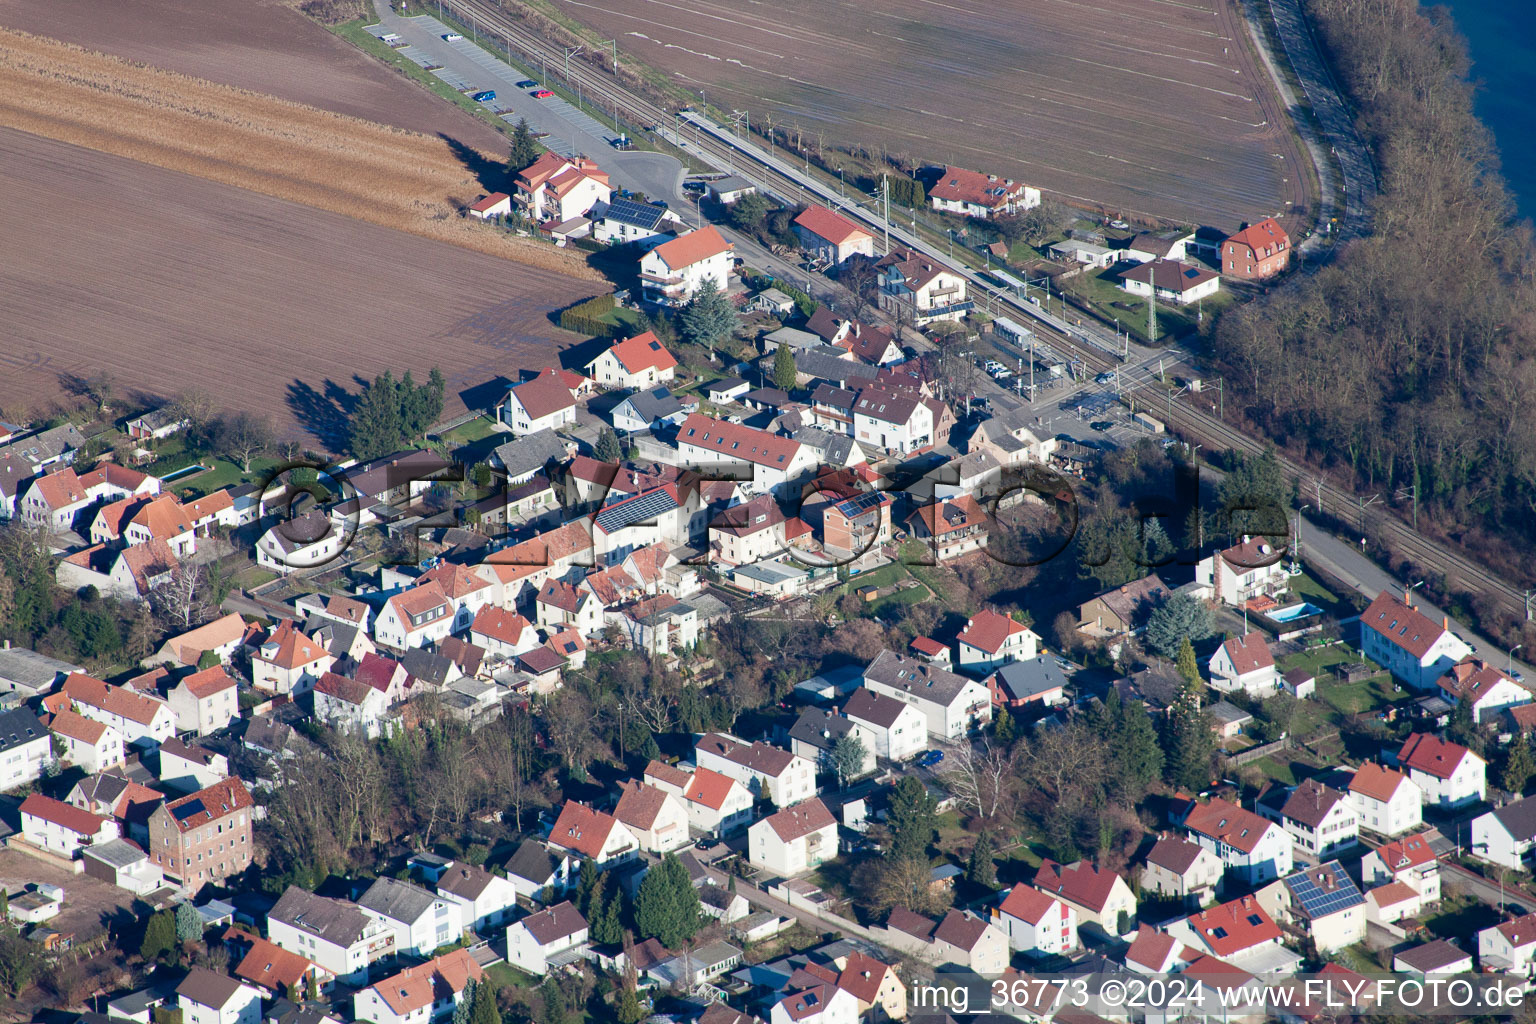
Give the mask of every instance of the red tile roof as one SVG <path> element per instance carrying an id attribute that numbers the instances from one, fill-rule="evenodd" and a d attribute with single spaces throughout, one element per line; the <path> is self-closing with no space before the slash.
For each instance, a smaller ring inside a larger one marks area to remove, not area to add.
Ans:
<path id="1" fill-rule="evenodd" d="M 1238 676 L 1273 667 L 1275 662 L 1263 635 L 1254 631 L 1241 636 L 1229 638 L 1222 646 L 1230 659 Z"/>
<path id="2" fill-rule="evenodd" d="M 1196 803 L 1186 817 L 1185 826 L 1192 831 L 1220 841 L 1244 853 L 1250 853 L 1267 830 L 1276 826 L 1253 813 L 1222 799 L 1214 799 L 1207 803 Z"/>
<path id="3" fill-rule="evenodd" d="M 976 648 L 990 654 L 997 654 L 1009 638 L 1029 631 L 1027 626 L 995 611 L 985 609 L 972 617 L 958 636 L 959 642 Z"/>
<path id="4" fill-rule="evenodd" d="M 841 246 L 854 240 L 857 236 L 872 237 L 869 233 L 844 217 L 825 207 L 813 204 L 809 206 L 794 220 L 794 224 L 812 232 L 828 242 Z"/>
<path id="5" fill-rule="evenodd" d="M 754 428 L 715 419 L 695 412 L 688 416 L 679 428 L 678 443 L 696 446 L 737 459 L 772 468 L 787 469 L 801 448 L 799 442 Z"/>
<path id="6" fill-rule="evenodd" d="M 1263 253 L 1267 247 L 1287 248 L 1290 244 L 1289 236 L 1274 218 L 1267 218 L 1253 224 L 1229 237 L 1226 241 L 1242 245 L 1258 253 Z"/>
<path id="7" fill-rule="evenodd" d="M 934 939 L 967 951 L 973 950 L 985 934 L 990 923 L 984 918 L 968 912 L 950 909 L 934 931 Z"/>
<path id="8" fill-rule="evenodd" d="M 180 683 L 198 700 L 204 699 L 236 687 L 237 683 L 221 665 L 215 665 L 187 676 Z"/>
<path id="9" fill-rule="evenodd" d="M 1147 864 L 1158 866 L 1182 876 L 1193 867 L 1203 848 L 1196 844 L 1175 836 L 1161 836 L 1147 855 Z"/>
<path id="10" fill-rule="evenodd" d="M 836 825 L 836 820 L 818 797 L 786 808 L 765 820 L 783 842 L 792 842 L 827 827 Z"/>
<path id="11" fill-rule="evenodd" d="M 1471 754 L 1468 748 L 1442 739 L 1435 735 L 1415 733 L 1409 736 L 1398 753 L 1399 763 L 1410 769 L 1417 770 L 1441 779 L 1449 779 L 1466 756 Z"/>
<path id="12" fill-rule="evenodd" d="M 1280 928 L 1252 896 L 1246 896 L 1190 916 L 1189 925 L 1216 956 L 1224 958 L 1235 955 L 1263 943 L 1278 941 L 1281 936 Z"/>
<path id="13" fill-rule="evenodd" d="M 510 200 L 510 196 L 505 193 L 499 192 L 493 192 L 482 199 L 474 203 L 470 208 L 474 212 L 484 213 L 499 204 Z"/>
<path id="14" fill-rule="evenodd" d="M 139 508 L 132 517 L 128 524 L 141 526 L 155 539 L 168 540 L 193 531 L 193 524 L 177 500 L 172 495 L 160 495 Z"/>
<path id="15" fill-rule="evenodd" d="M 779 1005 L 791 1021 L 801 1021 L 822 1013 L 836 990 L 835 986 L 824 984 L 787 994 L 779 1001 Z"/>
<path id="16" fill-rule="evenodd" d="M 730 251 L 733 247 L 732 243 L 726 241 L 712 225 L 677 237 L 656 247 L 653 251 L 669 268 L 675 270 L 694 264 L 717 254 Z"/>
<path id="17" fill-rule="evenodd" d="M 113 686 L 83 673 L 75 673 L 66 678 L 61 689 L 70 701 L 92 707 L 148 727 L 166 704 L 125 687 Z"/>
<path id="18" fill-rule="evenodd" d="M 1136 936 L 1125 954 L 1125 960 L 1159 972 L 1169 965 L 1170 957 L 1178 943 L 1172 936 L 1153 929 L 1146 925 L 1140 925 Z"/>
<path id="19" fill-rule="evenodd" d="M 72 505 L 83 503 L 89 500 L 89 496 L 73 469 L 67 468 L 41 477 L 33 483 L 33 489 L 46 503 L 50 510 L 57 511 Z"/>
<path id="20" fill-rule="evenodd" d="M 1003 913 L 1019 919 L 1033 925 L 1041 922 L 1058 901 L 1052 896 L 1028 885 L 1019 884 L 1014 886 L 1001 904 L 999 909 Z"/>
<path id="21" fill-rule="evenodd" d="M 842 970 L 837 979 L 837 986 L 849 992 L 862 1004 L 869 1005 L 875 1003 L 879 996 L 880 987 L 891 968 L 886 964 L 863 953 L 855 952 L 849 955 Z"/>
<path id="22" fill-rule="evenodd" d="M 1170 260 L 1157 259 L 1150 262 L 1142 263 L 1123 271 L 1120 278 L 1145 283 L 1156 288 L 1181 294 L 1218 277 L 1216 273 L 1193 264 Z"/>
<path id="23" fill-rule="evenodd" d="M 642 783 L 620 782 L 622 794 L 614 810 L 614 817 L 628 826 L 644 830 L 653 828 L 666 804 L 668 794 L 659 788 Z"/>
<path id="24" fill-rule="evenodd" d="M 109 819 L 97 815 L 52 798 L 35 793 L 27 796 L 20 807 L 20 813 L 33 816 L 60 826 L 83 836 L 95 836 Z"/>
<path id="25" fill-rule="evenodd" d="M 1373 762 L 1365 762 L 1357 769 L 1348 787 L 1350 791 L 1384 803 L 1390 801 L 1400 785 L 1409 780 L 1406 775 L 1400 772 Z"/>
<path id="26" fill-rule="evenodd" d="M 1428 842 L 1420 834 L 1402 837 L 1384 844 L 1375 851 L 1385 868 L 1395 875 L 1401 871 L 1413 869 L 1436 861 L 1436 855 Z"/>
<path id="27" fill-rule="evenodd" d="M 567 385 L 551 372 L 513 386 L 509 392 L 526 411 L 531 419 L 536 420 L 575 406 L 575 401 Z"/>
<path id="28" fill-rule="evenodd" d="M 254 657 L 284 669 L 293 669 L 319 661 L 325 656 L 325 651 L 309 639 L 290 621 L 283 621 L 270 635 Z M 261 653 L 270 645 L 276 645 L 272 653 L 268 655 Z"/>
<path id="29" fill-rule="evenodd" d="M 1043 861 L 1032 882 L 1036 889 L 1102 913 L 1120 876 L 1114 872 L 1100 869 L 1084 860 L 1065 866 L 1048 859 Z"/>
<path id="30" fill-rule="evenodd" d="M 661 371 L 677 366 L 677 361 L 650 330 L 641 334 L 615 343 L 610 350 L 627 372 L 633 374 L 651 368 Z"/>
<path id="31" fill-rule="evenodd" d="M 165 804 L 179 831 L 184 833 L 222 819 L 235 812 L 253 805 L 251 794 L 239 778 L 231 777 L 191 794 Z"/>
<path id="32" fill-rule="evenodd" d="M 576 801 L 568 800 L 564 805 L 549 838 L 550 843 L 594 859 L 600 856 L 604 845 L 617 822 L 613 816 L 597 811 Z"/>
<path id="33" fill-rule="evenodd" d="M 1360 620 L 1363 627 L 1370 628 L 1420 661 L 1446 630 L 1444 625 L 1437 626 L 1426 616 L 1386 591 L 1382 591 L 1361 616 Z"/>
<path id="34" fill-rule="evenodd" d="M 932 536 L 941 537 L 948 533 L 979 525 L 985 530 L 987 525 L 985 509 L 970 494 L 963 494 L 954 498 L 935 502 L 917 509 L 916 514 Z M 950 510 L 955 510 L 959 514 L 951 514 Z"/>
<path id="35" fill-rule="evenodd" d="M 948 647 L 931 638 L 924 636 L 918 636 L 913 639 L 910 644 L 911 649 L 920 654 L 931 657 L 943 655 L 948 652 Z"/>
<path id="36" fill-rule="evenodd" d="M 53 716 L 47 725 L 51 732 L 93 745 L 100 741 L 108 726 L 103 723 L 92 720 L 71 710 L 62 710 Z"/>
<path id="37" fill-rule="evenodd" d="M 644 774 L 647 779 L 655 779 L 684 790 L 690 784 L 691 776 L 689 772 L 657 760 L 652 760 L 647 764 Z"/>
<path id="38" fill-rule="evenodd" d="M 1446 694 L 1455 699 L 1466 698 L 1475 703 L 1502 682 L 1514 684 L 1513 680 L 1503 672 L 1484 660 L 1468 656 L 1454 666 L 1438 680 L 1438 685 Z"/>
<path id="39" fill-rule="evenodd" d="M 1022 200 L 1027 186 L 998 176 L 946 165 L 942 174 L 927 191 L 930 198 L 946 201 L 969 203 L 990 209 L 1002 208 L 1010 199 L 1017 201 Z"/>
<path id="40" fill-rule="evenodd" d="M 497 606 L 489 605 L 476 614 L 471 627 L 471 632 L 514 647 L 521 639 L 526 631 L 531 625 L 525 617 Z"/>
<path id="41" fill-rule="evenodd" d="M 298 986 L 314 967 L 313 962 L 298 954 L 284 949 L 257 935 L 240 929 L 231 929 L 224 934 L 225 943 L 233 941 L 250 948 L 234 970 L 235 976 L 274 992 L 281 992 L 282 986 Z"/>
<path id="42" fill-rule="evenodd" d="M 1297 786 L 1289 795 L 1282 808 L 1282 815 L 1311 829 L 1317 829 L 1335 806 L 1344 801 L 1344 794 L 1313 779 L 1307 779 Z"/>

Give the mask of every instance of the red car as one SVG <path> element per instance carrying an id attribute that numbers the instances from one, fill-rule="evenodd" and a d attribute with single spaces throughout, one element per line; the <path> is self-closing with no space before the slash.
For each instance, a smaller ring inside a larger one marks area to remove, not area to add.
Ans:
<path id="1" fill-rule="evenodd" d="M 551 90 L 545 89 L 539 89 L 532 94 L 534 98 L 545 99 L 550 98 L 555 95 Z"/>

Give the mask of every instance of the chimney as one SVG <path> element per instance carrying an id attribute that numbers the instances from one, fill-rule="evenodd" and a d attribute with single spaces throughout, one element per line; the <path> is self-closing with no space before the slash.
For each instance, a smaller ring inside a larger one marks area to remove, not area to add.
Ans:
<path id="1" fill-rule="evenodd" d="M 1448 616 L 1443 616 L 1442 627 L 1447 630 L 1449 629 L 1448 620 Z"/>
<path id="2" fill-rule="evenodd" d="M 1410 601 L 1412 588 L 1405 585 L 1403 602 L 1411 607 L 1411 603 Z"/>

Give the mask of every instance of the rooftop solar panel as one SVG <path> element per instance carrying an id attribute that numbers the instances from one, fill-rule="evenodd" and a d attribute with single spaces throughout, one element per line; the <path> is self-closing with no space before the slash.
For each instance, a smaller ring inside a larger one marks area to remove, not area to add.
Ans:
<path id="1" fill-rule="evenodd" d="M 173 813 L 179 822 L 198 814 L 205 813 L 206 809 L 201 799 L 196 799 L 174 808 Z"/>

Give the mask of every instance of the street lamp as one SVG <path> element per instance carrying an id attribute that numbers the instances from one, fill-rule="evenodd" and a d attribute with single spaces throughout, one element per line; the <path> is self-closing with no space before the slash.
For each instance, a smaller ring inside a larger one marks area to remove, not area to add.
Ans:
<path id="1" fill-rule="evenodd" d="M 1519 650 L 1523 647 L 1523 642 L 1522 644 L 1518 644 L 1509 650 L 1507 657 L 1506 674 L 1512 673 L 1513 669 L 1512 665 L 1513 653 Z"/>

